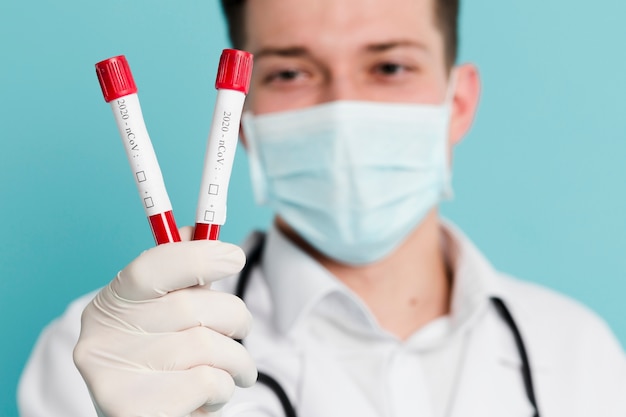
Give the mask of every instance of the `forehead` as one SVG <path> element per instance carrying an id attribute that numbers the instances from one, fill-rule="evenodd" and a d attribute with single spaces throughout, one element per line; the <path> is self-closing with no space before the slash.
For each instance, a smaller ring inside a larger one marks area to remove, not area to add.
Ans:
<path id="1" fill-rule="evenodd" d="M 254 53 L 260 49 L 266 48 L 298 46 L 314 49 L 332 49 L 336 51 L 346 50 L 363 45 L 399 40 L 415 41 L 425 45 L 430 49 L 443 49 L 443 41 L 435 22 L 434 0 L 248 0 L 246 4 L 246 48 Z"/>

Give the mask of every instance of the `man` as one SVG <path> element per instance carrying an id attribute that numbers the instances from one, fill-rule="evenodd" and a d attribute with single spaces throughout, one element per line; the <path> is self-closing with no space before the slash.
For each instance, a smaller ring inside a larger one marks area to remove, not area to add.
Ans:
<path id="1" fill-rule="evenodd" d="M 81 335 L 73 355 L 100 415 L 202 416 L 224 411 L 226 415 L 280 416 L 291 413 L 289 402 L 301 416 L 523 416 L 626 416 L 626 360 L 617 342 L 602 322 L 579 305 L 551 292 L 498 274 L 459 231 L 438 219 L 437 205 L 449 192 L 452 147 L 468 132 L 476 111 L 480 89 L 477 69 L 471 65 L 455 65 L 458 3 L 450 0 L 250 0 L 226 3 L 233 43 L 255 54 L 255 69 L 241 133 L 250 154 L 255 193 L 276 210 L 276 222 L 267 235 L 260 262 L 253 264 L 245 304 L 230 294 L 245 260 L 239 248 L 219 242 L 185 242 L 159 246 L 139 256 L 90 302 L 83 313 Z M 81 301 L 43 337 L 26 371 L 19 395 L 24 415 L 88 415 L 92 410 L 85 387 L 45 387 L 55 398 L 47 402 L 37 393 L 51 356 L 67 358 L 77 336 L 76 315 L 89 300 Z M 249 388 L 256 378 L 256 368 L 263 372 L 262 383 Z M 248 336 L 251 315 L 255 326 Z M 233 339 L 244 338 L 245 348 Z"/>

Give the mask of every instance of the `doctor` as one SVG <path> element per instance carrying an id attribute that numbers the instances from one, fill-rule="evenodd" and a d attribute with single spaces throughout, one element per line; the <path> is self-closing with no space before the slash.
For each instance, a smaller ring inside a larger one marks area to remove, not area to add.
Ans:
<path id="1" fill-rule="evenodd" d="M 249 153 L 256 197 L 276 209 L 276 221 L 264 238 L 250 238 L 245 277 L 236 277 L 246 261 L 240 248 L 222 242 L 183 242 L 151 248 L 132 262 L 106 287 L 73 303 L 64 316 L 45 330 L 23 375 L 18 396 L 22 416 L 88 416 L 98 414 L 102 416 L 250 416 L 421 416 L 425 417 L 508 416 L 626 416 L 626 362 L 623 351 L 605 324 L 581 305 L 555 293 L 498 273 L 458 229 L 438 217 L 438 203 L 450 194 L 451 151 L 472 126 L 480 91 L 478 70 L 470 64 L 456 65 L 458 4 L 456 0 L 224 0 L 233 46 L 255 53 L 255 68 L 242 131 Z M 246 303 L 231 295 L 237 285 Z M 85 384 L 71 362 L 73 354 Z"/>

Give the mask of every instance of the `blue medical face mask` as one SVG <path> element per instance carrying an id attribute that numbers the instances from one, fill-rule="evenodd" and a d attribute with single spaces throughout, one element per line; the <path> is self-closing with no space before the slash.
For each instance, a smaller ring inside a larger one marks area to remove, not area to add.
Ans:
<path id="1" fill-rule="evenodd" d="M 450 193 L 450 171 L 448 167 L 447 146 L 450 117 L 450 99 L 442 105 L 397 104 L 373 102 L 339 101 L 299 110 L 261 115 L 244 114 L 242 121 L 249 149 L 249 160 L 254 191 L 258 203 L 267 204 L 312 246 L 327 256 L 343 263 L 355 265 L 371 263 L 382 259 L 394 251 L 421 222 L 430 210 Z"/>

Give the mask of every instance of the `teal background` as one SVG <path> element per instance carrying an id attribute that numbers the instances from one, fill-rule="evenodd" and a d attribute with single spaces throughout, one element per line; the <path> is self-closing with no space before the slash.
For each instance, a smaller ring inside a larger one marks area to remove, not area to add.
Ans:
<path id="1" fill-rule="evenodd" d="M 62 312 L 70 300 L 108 282 L 120 268 L 153 243 L 110 110 L 102 99 L 92 65 L 113 55 L 126 54 L 134 73 L 145 117 L 180 225 L 193 223 L 206 137 L 215 97 L 213 85 L 220 50 L 228 45 L 218 2 L 190 0 L 177 2 L 133 1 L 3 1 L 0 5 L 0 217 L 3 221 L 0 238 L 0 416 L 16 416 L 15 389 L 19 374 L 42 327 Z M 463 8 L 461 58 L 479 64 L 484 84 L 481 108 L 473 130 L 455 153 L 455 201 L 445 204 L 442 211 L 465 230 L 500 270 L 550 286 L 589 305 L 608 321 L 622 343 L 626 344 L 626 307 L 621 303 L 626 289 L 625 136 L 626 55 L 622 51 L 626 2 L 615 0 L 576 2 L 565 0 L 466 0 Z M 268 224 L 270 213 L 253 206 L 244 152 L 239 151 L 231 187 L 228 222 L 222 239 L 239 243 L 250 229 Z"/>

